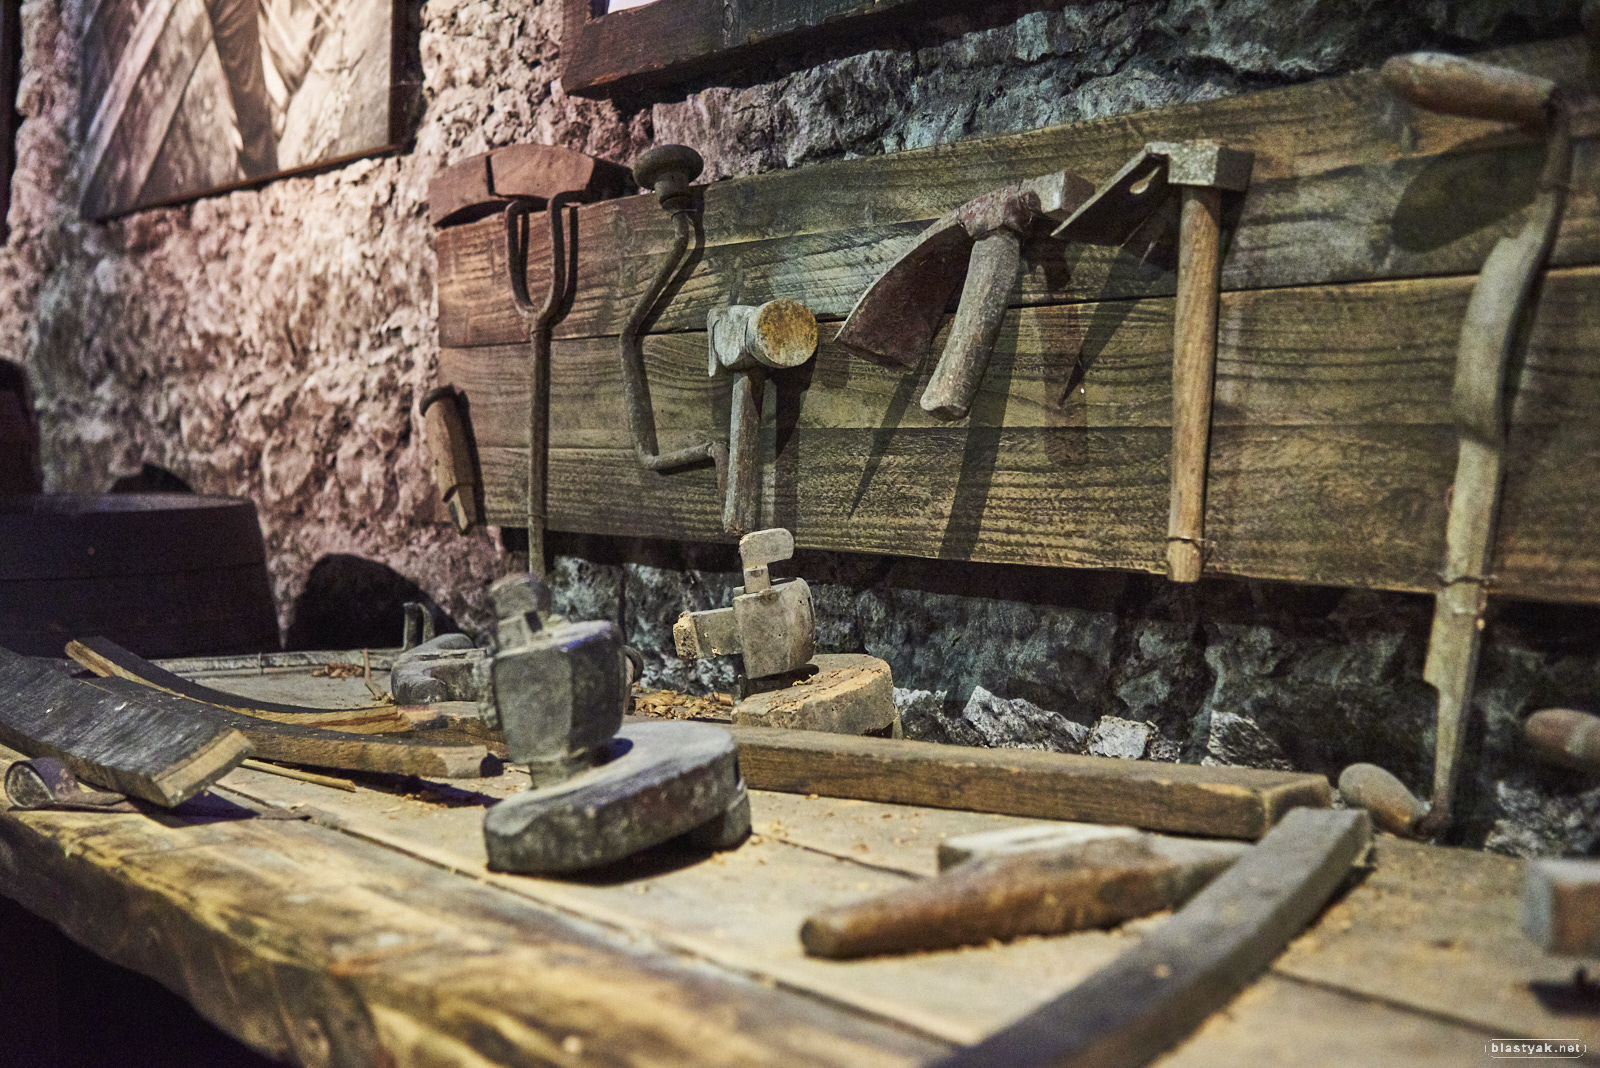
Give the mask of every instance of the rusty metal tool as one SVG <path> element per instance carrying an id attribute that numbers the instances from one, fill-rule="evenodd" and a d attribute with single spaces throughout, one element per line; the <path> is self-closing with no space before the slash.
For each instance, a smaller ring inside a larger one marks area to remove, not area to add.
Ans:
<path id="1" fill-rule="evenodd" d="M 440 171 L 429 186 L 429 208 L 435 225 L 445 225 L 500 211 L 506 223 L 506 265 L 513 305 L 528 327 L 530 398 L 528 405 L 528 569 L 544 573 L 544 534 L 549 458 L 550 380 L 550 336 L 571 298 L 564 226 L 569 206 L 622 195 L 627 186 L 627 168 L 555 144 L 516 144 L 467 158 Z M 531 226 L 527 216 L 542 208 L 550 225 L 550 280 L 541 303 L 534 302 L 528 287 L 528 244 Z M 460 531 L 467 532 L 459 512 L 452 506 Z"/>
<path id="2" fill-rule="evenodd" d="M 723 523 L 725 533 L 743 536 L 759 526 L 759 455 L 758 438 L 765 381 L 769 371 L 790 369 L 805 364 L 816 352 L 818 336 L 815 316 L 802 304 L 788 300 L 775 300 L 759 306 L 739 305 L 714 309 L 709 313 L 707 327 L 709 353 L 708 374 L 713 378 L 732 375 L 732 397 Z"/>
<path id="3" fill-rule="evenodd" d="M 498 803 L 485 815 L 484 830 L 491 869 L 534 874 L 558 873 L 600 866 L 685 834 L 703 848 L 729 848 L 749 832 L 749 804 L 732 737 L 718 726 L 684 722 L 622 726 L 631 678 L 620 631 L 610 620 L 545 627 L 540 617 L 549 590 L 532 574 L 503 577 L 490 590 L 497 616 L 496 649 L 481 671 L 488 682 L 479 709 L 489 728 L 503 731 L 512 763 L 527 767 L 534 788 Z"/>
<path id="4" fill-rule="evenodd" d="M 743 660 L 743 675 L 751 680 L 803 669 L 815 653 L 815 622 L 813 602 L 808 584 L 801 577 L 772 582 L 768 565 L 791 558 L 794 550 L 793 536 L 787 529 L 775 528 L 744 535 L 739 544 L 745 585 L 735 588 L 732 607 L 700 612 L 683 612 L 672 629 L 678 656 L 691 659 L 715 655 L 739 654 Z"/>
<path id="5" fill-rule="evenodd" d="M 824 910 L 806 919 L 799 934 L 807 954 L 840 959 L 947 948 L 1117 925 L 1124 921 L 1179 906 L 1251 849 L 1247 843 L 1170 838 L 1124 828 L 1048 825 L 966 836 L 940 844 L 941 875 L 879 897 Z"/>
<path id="6" fill-rule="evenodd" d="M 24 810 L 56 809 L 60 810 L 134 812 L 139 811 L 124 794 L 93 789 L 83 786 L 71 769 L 60 759 L 43 757 L 15 762 L 7 768 L 4 779 L 5 792 L 12 808 Z"/>
<path id="7" fill-rule="evenodd" d="M 653 410 L 644 369 L 642 337 L 662 311 L 673 287 L 692 269 L 703 235 L 699 211 L 690 185 L 703 169 L 703 160 L 693 149 L 679 145 L 660 145 L 644 153 L 635 163 L 633 174 L 640 187 L 654 191 L 663 210 L 670 212 L 676 232 L 673 245 L 621 330 L 620 342 L 625 411 L 637 458 L 645 469 L 659 473 L 712 461 L 716 469 L 719 496 L 727 493 L 728 443 L 717 439 L 661 454 L 659 450 Z"/>
<path id="8" fill-rule="evenodd" d="M 966 416 L 992 354 L 1010 296 L 1019 278 L 1023 240 L 1042 238 L 1093 192 L 1092 184 L 1070 172 L 1062 171 L 995 189 L 964 204 L 936 222 L 862 294 L 836 338 L 840 344 L 864 358 L 894 369 L 914 370 L 930 350 L 948 303 L 958 284 L 963 289 L 943 353 L 920 401 L 923 409 L 941 420 L 953 421 Z"/>
<path id="9" fill-rule="evenodd" d="M 1222 193 L 1246 190 L 1253 162 L 1252 154 L 1207 141 L 1150 143 L 1084 202 L 1053 235 L 1056 239 L 1119 246 L 1127 241 L 1174 185 L 1182 191 L 1174 339 L 1171 492 L 1166 554 L 1168 577 L 1177 582 L 1198 582 L 1203 564 L 1205 491 L 1216 354 L 1221 255 Z"/>
<path id="10" fill-rule="evenodd" d="M 1423 676 L 1438 694 L 1434 784 L 1426 812 L 1404 826 L 1408 807 L 1395 791 L 1399 781 L 1384 783 L 1373 803 L 1380 822 L 1387 809 L 1402 832 L 1429 838 L 1448 829 L 1459 772 L 1489 589 L 1507 429 L 1505 374 L 1539 278 L 1556 239 L 1570 181 L 1572 153 L 1569 108 L 1557 84 L 1547 79 L 1435 52 L 1392 57 L 1380 71 L 1391 91 L 1420 108 L 1455 115 L 1514 123 L 1545 138 L 1546 152 L 1536 196 L 1520 234 L 1499 240 L 1483 265 L 1469 300 L 1458 346 L 1451 407 L 1460 443 L 1446 532 L 1446 549 Z"/>

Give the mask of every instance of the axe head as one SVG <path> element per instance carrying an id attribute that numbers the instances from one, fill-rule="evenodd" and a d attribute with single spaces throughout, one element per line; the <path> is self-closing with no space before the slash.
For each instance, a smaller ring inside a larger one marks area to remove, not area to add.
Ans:
<path id="1" fill-rule="evenodd" d="M 899 370 L 915 369 L 929 350 L 951 300 L 966 276 L 969 258 L 976 240 L 1002 228 L 1030 238 L 1049 231 L 1041 228 L 1062 220 L 1094 191 L 1092 185 L 1071 172 L 1060 171 L 984 193 L 934 223 L 921 236 L 915 245 L 889 266 L 881 277 L 861 296 L 836 339 L 849 350 L 873 362 Z"/>
<path id="2" fill-rule="evenodd" d="M 964 279 L 974 240 L 954 213 L 933 224 L 910 250 L 897 259 L 860 298 L 835 340 L 859 356 L 893 369 L 908 370 L 916 368 L 930 348 L 951 298 Z"/>
<path id="3" fill-rule="evenodd" d="M 1058 240 L 1106 246 L 1122 246 L 1161 204 L 1170 186 L 1210 187 L 1236 192 L 1247 188 L 1254 155 L 1249 152 L 1226 148 L 1215 142 L 1151 142 L 1077 207 L 1052 236 Z"/>

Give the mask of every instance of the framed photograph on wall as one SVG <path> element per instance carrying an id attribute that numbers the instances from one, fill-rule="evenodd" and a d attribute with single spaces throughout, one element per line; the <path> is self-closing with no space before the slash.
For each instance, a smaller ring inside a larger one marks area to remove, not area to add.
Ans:
<path id="1" fill-rule="evenodd" d="M 399 139 L 400 103 L 396 92 L 398 0 L 92 0 L 85 25 L 80 122 L 83 137 L 81 210 L 86 218 L 105 219 L 137 209 L 175 202 L 391 149 Z"/>

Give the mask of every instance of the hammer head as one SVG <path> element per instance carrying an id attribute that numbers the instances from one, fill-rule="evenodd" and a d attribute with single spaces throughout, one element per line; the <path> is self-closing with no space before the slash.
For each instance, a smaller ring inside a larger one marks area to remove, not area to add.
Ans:
<path id="1" fill-rule="evenodd" d="M 1170 186 L 1208 187 L 1237 192 L 1247 188 L 1253 163 L 1253 153 L 1226 148 L 1211 141 L 1149 143 L 1079 206 L 1052 235 L 1059 240 L 1110 246 L 1122 246 L 1160 205 Z"/>

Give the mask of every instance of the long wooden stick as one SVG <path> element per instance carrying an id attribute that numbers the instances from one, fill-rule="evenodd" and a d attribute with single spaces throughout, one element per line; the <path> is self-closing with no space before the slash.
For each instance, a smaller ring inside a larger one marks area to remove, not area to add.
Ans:
<path id="1" fill-rule="evenodd" d="M 1295 806 L 1325 807 L 1331 803 L 1331 786 L 1323 775 L 1219 766 L 1202 766 L 1072 755 L 1030 750 L 990 749 L 796 730 L 736 726 L 730 728 L 739 746 L 741 769 L 750 788 L 1032 817 L 1130 825 L 1152 830 L 1257 840 Z"/>
<path id="2" fill-rule="evenodd" d="M 1175 582 L 1198 582 L 1202 569 L 1206 478 L 1216 352 L 1220 271 L 1221 189 L 1213 187 L 1183 186 L 1174 337 L 1171 493 L 1167 547 L 1168 577 Z"/>

